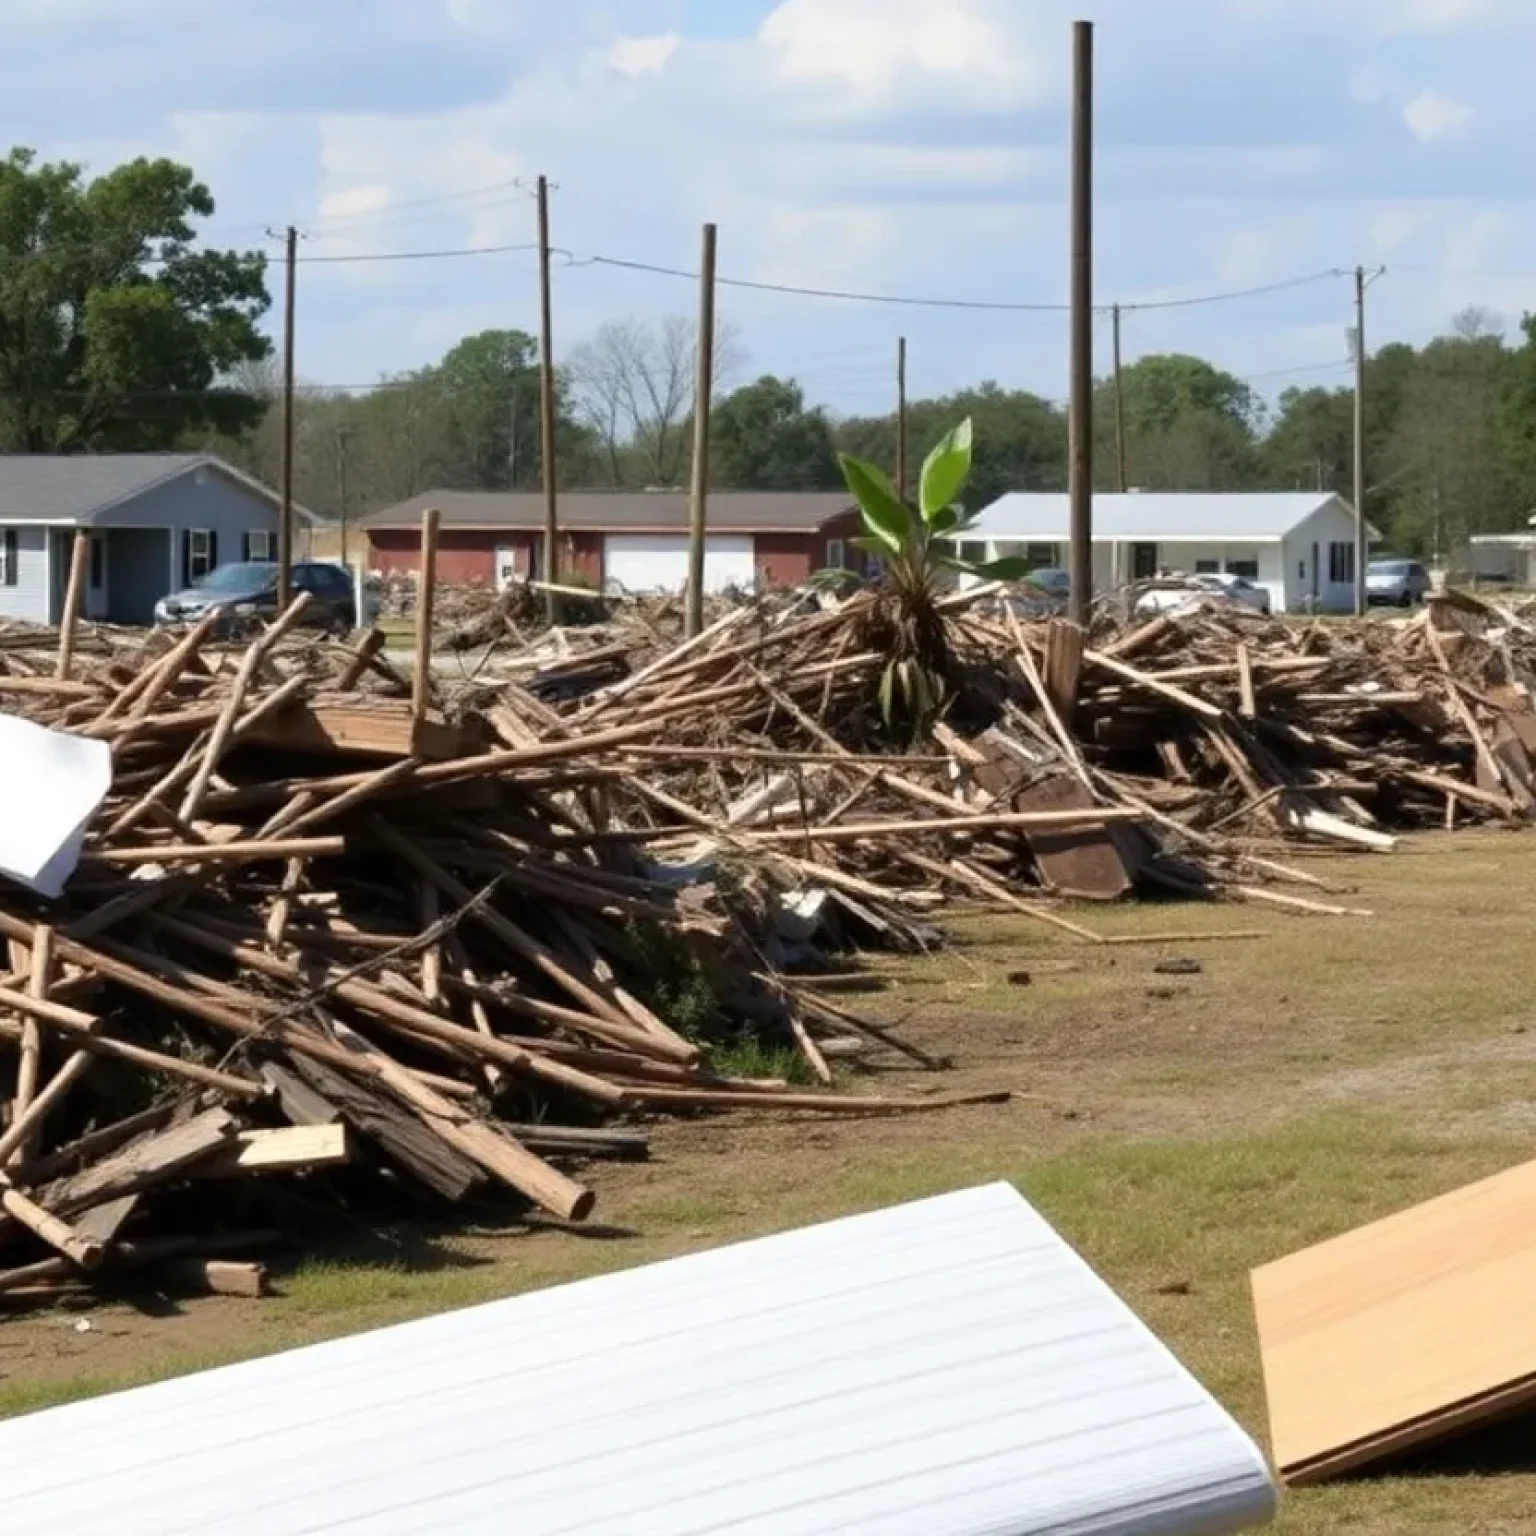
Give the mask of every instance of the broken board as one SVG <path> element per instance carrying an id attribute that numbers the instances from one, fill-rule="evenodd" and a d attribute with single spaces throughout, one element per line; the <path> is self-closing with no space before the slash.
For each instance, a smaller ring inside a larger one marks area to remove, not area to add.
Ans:
<path id="1" fill-rule="evenodd" d="M 1025 834 L 1045 888 L 1052 894 L 1079 900 L 1114 901 L 1124 896 L 1132 887 L 1127 844 L 1118 837 L 1113 826 L 1082 826 L 1032 829 Z M 1034 765 L 1020 759 L 1006 736 L 994 729 L 970 744 L 985 752 L 987 760 L 973 767 L 974 782 L 999 806 L 1022 812 L 1050 812 L 1092 808 L 1096 802 L 1079 779 L 1062 774 L 1037 779 L 1025 789 L 1019 789 L 1020 776 Z"/>
<path id="2" fill-rule="evenodd" d="M 1268 1403 L 1273 1459 L 1283 1479 L 1291 1485 L 1322 1481 L 1536 1403 L 1536 1166 L 1534 1161 L 1253 1270 L 1251 1279 Z"/>

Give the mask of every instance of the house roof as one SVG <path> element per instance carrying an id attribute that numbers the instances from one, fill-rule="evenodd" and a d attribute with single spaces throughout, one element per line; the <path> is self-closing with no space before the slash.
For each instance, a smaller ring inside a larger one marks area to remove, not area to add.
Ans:
<path id="1" fill-rule="evenodd" d="M 215 455 L 203 453 L 148 453 L 144 454 L 0 455 L 0 523 L 70 524 L 91 522 L 96 516 L 135 497 L 200 469 L 212 470 L 275 505 L 279 499 L 275 491 Z M 314 514 L 295 503 L 295 512 L 310 522 Z"/>
<path id="2" fill-rule="evenodd" d="M 6 1420 L 0 1427 L 0 1519 L 6 1529 L 110 1530 L 121 1536 L 216 1530 L 223 1536 L 299 1536 L 319 1530 L 612 1535 L 726 1531 L 779 1536 L 970 1536 L 1023 1531 L 1119 1536 L 1196 1531 L 1221 1536 L 1273 1518 L 1276 1492 L 1260 1449 L 1120 1298 L 1011 1186 L 994 1184 L 613 1273 Z"/>
<path id="3" fill-rule="evenodd" d="M 1278 542 L 1318 511 L 1333 504 L 1349 512 L 1341 498 L 1325 493 L 1242 492 L 1166 493 L 1096 493 L 1093 499 L 1093 531 L 1096 542 Z M 1065 493 L 1010 492 L 984 508 L 970 537 L 992 540 L 1062 542 L 1070 537 L 1069 499 Z"/>
<path id="4" fill-rule="evenodd" d="M 376 530 L 418 529 L 423 511 L 431 507 L 439 508 L 441 528 L 479 531 L 542 530 L 545 516 L 543 493 L 433 490 L 364 518 L 363 527 Z M 561 531 L 636 532 L 682 532 L 688 527 L 688 493 L 680 491 L 633 491 L 591 490 L 561 492 L 557 505 Z M 846 492 L 767 492 L 711 491 L 708 501 L 708 523 L 711 531 L 762 532 L 812 532 L 853 507 Z"/>

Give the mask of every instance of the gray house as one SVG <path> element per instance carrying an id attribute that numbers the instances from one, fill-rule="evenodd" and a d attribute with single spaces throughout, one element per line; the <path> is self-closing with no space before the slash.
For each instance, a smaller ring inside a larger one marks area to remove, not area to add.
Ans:
<path id="1" fill-rule="evenodd" d="M 181 588 L 222 562 L 276 558 L 279 501 L 275 492 L 212 455 L 186 453 L 99 455 L 0 455 L 0 617 L 50 624 L 61 618 L 75 531 L 87 528 L 92 538 L 90 569 L 81 613 L 88 619 L 131 625 L 151 624 L 155 601 L 169 591 Z M 305 549 L 313 515 L 295 507 L 295 554 Z"/>

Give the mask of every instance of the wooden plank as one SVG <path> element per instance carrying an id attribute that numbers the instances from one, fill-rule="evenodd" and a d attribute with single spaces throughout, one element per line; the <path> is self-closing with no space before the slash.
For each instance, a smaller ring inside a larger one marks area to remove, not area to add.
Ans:
<path id="1" fill-rule="evenodd" d="M 335 1124 L 342 1118 L 339 1108 L 289 1067 L 281 1063 L 269 1061 L 260 1066 L 260 1076 L 276 1093 L 283 1111 L 292 1124 L 300 1126 Z"/>
<path id="2" fill-rule="evenodd" d="M 429 717 L 414 719 L 408 701 L 373 698 L 361 703 L 321 698 L 270 717 L 248 733 L 247 740 L 284 751 L 312 753 L 349 753 L 369 756 L 446 761 L 476 750 L 480 743 L 463 728 Z"/>
<path id="3" fill-rule="evenodd" d="M 308 1170 L 345 1165 L 350 1159 L 350 1150 L 345 1124 L 332 1124 L 238 1131 L 225 1145 L 190 1169 L 190 1176 L 200 1180 Z"/>
<path id="4" fill-rule="evenodd" d="M 1536 1164 L 1530 1162 L 1253 1270 L 1251 1281 L 1263 1362 L 1275 1463 L 1288 1483 L 1316 1482 L 1502 1414 L 1536 1396 Z"/>
<path id="5" fill-rule="evenodd" d="M 1070 721 L 1076 707 L 1086 645 L 1086 633 L 1080 625 L 1064 618 L 1052 618 L 1047 624 L 1043 679 L 1050 702 L 1063 721 Z"/>
<path id="6" fill-rule="evenodd" d="M 134 1193 L 170 1179 L 217 1150 L 234 1133 L 235 1121 L 226 1109 L 214 1108 L 164 1130 L 146 1135 L 81 1173 L 51 1185 L 42 1195 L 42 1203 L 51 1211 L 66 1216 L 129 1193 Z"/>

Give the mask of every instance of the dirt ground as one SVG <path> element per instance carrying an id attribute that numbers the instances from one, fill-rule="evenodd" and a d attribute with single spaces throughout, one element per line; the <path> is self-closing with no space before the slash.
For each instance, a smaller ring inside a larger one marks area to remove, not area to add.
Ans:
<path id="1" fill-rule="evenodd" d="M 919 961 L 871 961 L 888 984 L 852 1004 L 954 1064 L 943 1074 L 887 1069 L 858 1086 L 905 1093 L 1008 1088 L 1010 1103 L 879 1121 L 795 1115 L 674 1122 L 655 1127 L 649 1163 L 593 1165 L 599 1212 L 583 1232 L 549 1224 L 337 1232 L 324 1253 L 280 1277 L 275 1297 L 20 1312 L 0 1321 L 0 1413 L 14 1412 L 167 1374 L 985 1180 L 1014 1181 L 1264 1443 L 1262 1386 L 1246 1283 L 1250 1266 L 1529 1157 L 1536 1120 L 1536 1017 L 1525 960 L 1536 914 L 1536 837 L 1494 833 L 1413 839 L 1392 857 L 1309 859 L 1304 867 L 1341 894 L 1324 898 L 1372 915 L 1309 918 L 1258 906 L 1128 905 L 1073 914 L 1108 937 L 1160 941 L 1091 946 L 1024 918 L 962 918 L 952 947 Z M 1392 1474 L 1286 1496 L 1279 1530 L 1297 1533 L 1528 1532 L 1536 1462 L 1508 1436 L 1483 1440 Z M 1223 940 L 1178 936 L 1256 930 L 1263 936 Z"/>

